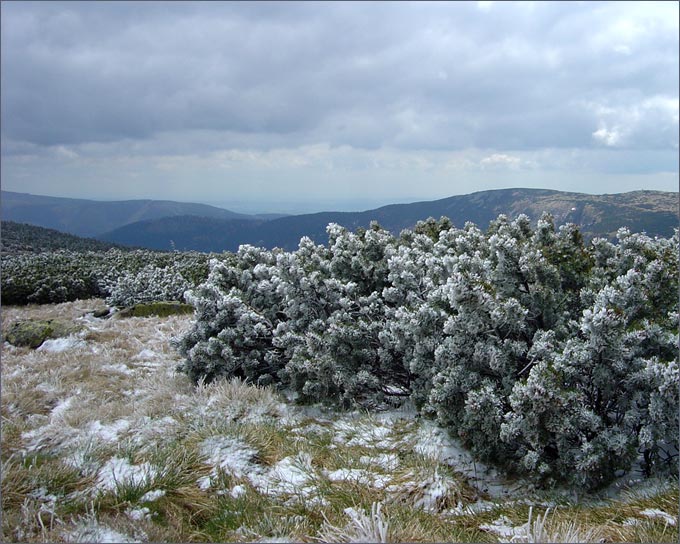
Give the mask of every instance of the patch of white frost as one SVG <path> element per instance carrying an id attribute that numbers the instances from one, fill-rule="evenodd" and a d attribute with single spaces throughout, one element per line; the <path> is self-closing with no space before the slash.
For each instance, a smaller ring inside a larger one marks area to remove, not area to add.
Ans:
<path id="1" fill-rule="evenodd" d="M 100 524 L 95 521 L 88 521 L 87 523 L 78 527 L 74 530 L 69 532 L 65 535 L 68 542 L 85 543 L 136 543 L 140 541 Z"/>
<path id="2" fill-rule="evenodd" d="M 92 436 L 104 441 L 109 442 L 117 440 L 120 433 L 128 430 L 130 426 L 130 422 L 124 419 L 120 419 L 113 423 L 103 426 L 99 420 L 94 421 L 89 424 L 88 433 Z"/>
<path id="3" fill-rule="evenodd" d="M 212 479 L 217 476 L 217 469 L 220 468 L 227 473 L 239 478 L 241 478 L 249 474 L 253 467 L 251 460 L 258 452 L 249 446 L 243 441 L 233 438 L 221 436 L 207 438 L 200 444 L 199 449 L 201 455 L 205 457 L 207 463 L 214 466 L 210 476 L 203 477 L 198 481 L 200 489 L 206 489 L 210 487 Z"/>
<path id="4" fill-rule="evenodd" d="M 326 471 L 325 474 L 331 481 L 350 481 L 380 489 L 384 488 L 392 479 L 388 476 L 373 473 L 363 469 L 348 469 L 346 468 L 333 471 Z"/>
<path id="5" fill-rule="evenodd" d="M 658 509 L 646 509 L 642 511 L 641 510 L 640 514 L 652 519 L 661 519 L 665 521 L 667 525 L 676 526 L 677 524 L 678 518 Z"/>
<path id="6" fill-rule="evenodd" d="M 464 449 L 459 441 L 449 436 L 445 430 L 430 422 L 422 421 L 416 434 L 413 451 L 438 462 L 447 464 L 466 477 L 470 484 L 493 497 L 505 497 L 524 494 L 533 489 L 531 485 L 523 480 L 517 479 L 511 482 L 506 480 L 493 468 L 474 460 L 470 452 Z"/>
<path id="7" fill-rule="evenodd" d="M 397 454 L 381 454 L 374 456 L 361 456 L 359 460 L 361 464 L 372 466 L 376 466 L 384 470 L 393 471 L 397 469 L 399 465 L 399 460 Z"/>
<path id="8" fill-rule="evenodd" d="M 131 358 L 134 360 L 154 360 L 158 358 L 160 356 L 155 351 L 148 349 L 144 349 L 136 355 Z"/>
<path id="9" fill-rule="evenodd" d="M 505 516 L 500 516 L 499 518 L 488 524 L 481 524 L 478 528 L 492 533 L 504 539 L 509 539 L 512 541 L 525 537 L 527 533 L 527 525 L 525 524 L 518 526 L 513 526 L 511 520 Z M 504 542 L 508 540 L 503 540 Z"/>
<path id="10" fill-rule="evenodd" d="M 166 490 L 152 490 L 146 493 L 140 498 L 140 502 L 153 502 L 166 495 Z"/>
<path id="11" fill-rule="evenodd" d="M 117 457 L 113 457 L 106 462 L 99 470 L 97 476 L 97 483 L 101 489 L 108 490 L 115 490 L 118 485 L 140 485 L 152 479 L 155 475 L 155 471 L 151 465 L 145 462 L 138 465 L 131 465 L 127 459 Z"/>
<path id="12" fill-rule="evenodd" d="M 311 456 L 303 451 L 295 457 L 286 457 L 273 466 L 262 478 L 252 474 L 251 481 L 256 488 L 277 495 L 288 493 L 310 493 L 306 485 L 309 481 L 313 473 L 313 469 L 311 465 Z"/>
<path id="13" fill-rule="evenodd" d="M 245 486 L 239 484 L 237 485 L 236 485 L 231 489 L 229 493 L 232 498 L 238 498 L 242 496 L 246 493 L 246 489 Z"/>
<path id="14" fill-rule="evenodd" d="M 134 370 L 129 367 L 123 363 L 119 363 L 115 364 L 106 364 L 101 366 L 100 369 L 104 371 L 112 372 L 126 375 L 130 375 L 134 373 Z"/>
<path id="15" fill-rule="evenodd" d="M 46 340 L 38 347 L 36 351 L 58 353 L 73 349 L 84 347 L 86 344 L 83 340 L 75 336 L 72 335 L 67 337 Z"/>
<path id="16" fill-rule="evenodd" d="M 72 396 L 65 399 L 59 401 L 54 407 L 51 411 L 50 416 L 51 420 L 57 420 L 63 417 L 63 414 L 70 408 L 73 403 L 73 399 L 77 398 Z"/>

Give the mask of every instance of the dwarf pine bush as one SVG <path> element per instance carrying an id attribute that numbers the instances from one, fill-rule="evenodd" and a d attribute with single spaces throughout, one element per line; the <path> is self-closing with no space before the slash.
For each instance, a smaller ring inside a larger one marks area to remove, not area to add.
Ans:
<path id="1" fill-rule="evenodd" d="M 331 223 L 327 248 L 303 238 L 297 251 L 266 250 L 243 245 L 230 259 L 211 262 L 209 279 L 187 295 L 197 309 L 197 318 L 190 331 L 176 342 L 186 358 L 183 368 L 195 381 L 237 376 L 253 383 L 273 383 L 296 391 L 300 401 L 377 406 L 408 396 L 422 413 L 437 419 L 477 455 L 510 471 L 530 475 L 546 485 L 565 481 L 592 489 L 612 479 L 617 470 L 628 470 L 640 454 L 648 474 L 674 466 L 678 429 L 678 368 L 676 362 L 678 326 L 678 234 L 666 240 L 620 230 L 615 243 L 599 238 L 587 244 L 573 224 L 557 228 L 547 213 L 533 227 L 525 215 L 512 220 L 500 215 L 485 232 L 470 223 L 460 230 L 443 221 L 428 220 L 394 238 L 376 224 L 354 233 Z"/>

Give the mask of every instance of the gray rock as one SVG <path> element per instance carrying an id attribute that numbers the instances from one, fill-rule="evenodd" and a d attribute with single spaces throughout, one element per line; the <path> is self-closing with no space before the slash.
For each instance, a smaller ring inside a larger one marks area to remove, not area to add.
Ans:
<path id="1" fill-rule="evenodd" d="M 68 336 L 82 330 L 82 327 L 70 322 L 54 319 L 49 320 L 27 320 L 15 322 L 4 335 L 4 339 L 15 346 L 26 346 L 34 349 L 40 346 L 45 340 Z"/>

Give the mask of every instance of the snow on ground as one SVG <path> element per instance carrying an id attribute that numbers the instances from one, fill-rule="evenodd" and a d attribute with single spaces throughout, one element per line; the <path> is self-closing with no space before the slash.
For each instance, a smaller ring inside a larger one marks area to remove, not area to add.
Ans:
<path id="1" fill-rule="evenodd" d="M 99 524 L 96 520 L 88 520 L 69 531 L 65 535 L 68 542 L 83 543 L 130 543 L 143 542 L 144 540 L 134 538 L 114 530 L 104 525 Z"/>
<path id="2" fill-rule="evenodd" d="M 488 524 L 481 524 L 478 528 L 492 533 L 500 537 L 500 542 L 510 542 L 523 541 L 527 535 L 527 524 L 523 524 L 519 526 L 514 526 L 511 521 L 505 516 L 500 516 L 500 517 Z"/>
<path id="3" fill-rule="evenodd" d="M 640 512 L 640 514 L 646 517 L 653 519 L 661 519 L 665 521 L 669 525 L 676 526 L 678 521 L 677 515 L 671 515 L 661 510 L 657 509 L 645 509 Z"/>
<path id="4" fill-rule="evenodd" d="M 138 486 L 150 481 L 155 475 L 155 471 L 149 463 L 142 463 L 138 465 L 131 464 L 127 459 L 112 456 L 98 472 L 97 477 L 98 488 L 104 490 L 114 490 L 119 486 L 129 485 Z"/>
<path id="5" fill-rule="evenodd" d="M 81 339 L 74 335 L 71 335 L 67 337 L 54 339 L 46 339 L 37 349 L 37 351 L 44 351 L 58 353 L 77 348 L 85 347 L 85 342 Z"/>
<path id="6" fill-rule="evenodd" d="M 492 497 L 500 498 L 525 495 L 534 489 L 528 482 L 519 479 L 512 481 L 506 480 L 494 469 L 478 461 L 475 461 L 469 452 L 463 448 L 459 441 L 450 436 L 445 430 L 428 421 L 422 421 L 417 431 L 414 451 L 434 460 L 449 465 L 468 479 L 468 483 L 482 492 L 487 493 Z"/>

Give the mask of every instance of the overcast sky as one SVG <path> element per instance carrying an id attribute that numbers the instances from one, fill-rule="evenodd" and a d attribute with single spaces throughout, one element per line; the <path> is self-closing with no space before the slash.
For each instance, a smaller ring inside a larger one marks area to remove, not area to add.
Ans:
<path id="1" fill-rule="evenodd" d="M 592 193 L 607 193 L 643 189 L 678 191 L 678 2 L 530 2 L 374 3 L 28 2 L 1 2 L 2 132 L 2 189 L 22 192 L 94 199 L 152 198 L 212 203 L 240 211 L 298 212 L 325 209 L 361 209 L 394 202 L 425 200 L 503 187 L 538 187 Z"/>

